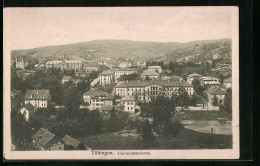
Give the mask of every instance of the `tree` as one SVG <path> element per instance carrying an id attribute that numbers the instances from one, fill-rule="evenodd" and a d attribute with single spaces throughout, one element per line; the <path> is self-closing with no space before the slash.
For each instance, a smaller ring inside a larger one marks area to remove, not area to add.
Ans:
<path id="1" fill-rule="evenodd" d="M 72 87 L 68 89 L 65 89 L 64 96 L 64 102 L 63 102 L 65 106 L 68 111 L 73 111 L 78 110 L 80 105 L 82 102 L 82 97 L 80 93 L 77 89 L 78 88 Z"/>
<path id="2" fill-rule="evenodd" d="M 87 91 L 87 87 L 88 87 L 87 83 L 84 81 L 80 81 L 77 85 L 78 90 L 82 93 L 85 93 L 83 92 Z"/>
<path id="3" fill-rule="evenodd" d="M 191 106 L 196 106 L 198 101 L 198 98 L 196 94 L 194 94 L 191 96 L 190 103 Z"/>
<path id="4" fill-rule="evenodd" d="M 119 125 L 121 124 L 117 124 L 116 119 L 117 121 L 116 116 L 116 110 L 114 108 L 110 111 L 110 115 L 108 123 L 107 128 L 109 131 L 116 131 L 118 126 Z"/>
<path id="5" fill-rule="evenodd" d="M 203 109 L 204 107 L 208 102 L 208 95 L 206 93 L 202 93 L 201 98 L 201 100 L 203 104 Z"/>
<path id="6" fill-rule="evenodd" d="M 178 90 L 178 94 L 176 98 L 175 99 L 177 105 L 183 107 L 181 108 L 186 107 L 189 105 L 190 101 L 189 95 L 188 95 L 187 91 L 183 88 L 179 88 Z"/>
<path id="7" fill-rule="evenodd" d="M 214 107 L 217 106 L 218 106 L 218 100 L 216 94 L 213 99 L 212 104 Z"/>
<path id="8" fill-rule="evenodd" d="M 228 89 L 227 89 L 224 99 L 224 109 L 227 113 L 232 114 L 232 89 L 230 88 Z"/>
<path id="9" fill-rule="evenodd" d="M 147 119 L 144 124 L 142 132 L 142 136 L 141 134 L 143 141 L 142 139 L 143 144 L 145 147 L 149 145 L 153 140 L 154 138 L 152 132 L 152 128 L 150 124 L 149 123 L 148 119 Z"/>

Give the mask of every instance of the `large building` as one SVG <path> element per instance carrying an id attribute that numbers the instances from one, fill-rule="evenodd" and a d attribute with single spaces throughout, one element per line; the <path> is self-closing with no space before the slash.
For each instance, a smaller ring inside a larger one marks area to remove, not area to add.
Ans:
<path id="1" fill-rule="evenodd" d="M 109 70 L 114 73 L 114 79 L 115 83 L 119 82 L 120 77 L 123 75 L 127 75 L 135 73 L 137 73 L 137 70 L 133 68 L 118 68 L 114 69 Z"/>
<path id="2" fill-rule="evenodd" d="M 84 65 L 83 69 L 84 67 L 84 71 L 86 71 L 86 73 L 90 73 L 94 71 L 99 71 L 100 69 L 100 68 L 99 64 L 93 62 L 89 62 L 85 64 Z"/>
<path id="3" fill-rule="evenodd" d="M 219 79 L 214 77 L 201 77 L 200 80 L 201 85 L 207 88 L 209 88 L 216 87 L 214 88 L 220 87 Z"/>
<path id="4" fill-rule="evenodd" d="M 47 107 L 49 102 L 51 99 L 50 93 L 49 90 L 39 90 L 35 89 L 37 90 L 27 90 L 25 94 L 24 100 L 24 104 L 31 103 L 34 107 L 39 108 L 37 107 L 41 108 L 45 108 Z"/>
<path id="5" fill-rule="evenodd" d="M 138 80 L 136 81 L 122 82 L 118 84 L 118 85 L 114 87 L 114 94 L 122 97 L 129 96 L 134 96 L 137 100 L 144 101 L 149 101 L 153 98 L 159 95 L 162 95 L 167 97 L 171 97 L 177 94 L 179 89 L 180 88 L 184 88 L 190 96 L 194 93 L 193 87 L 194 86 L 186 83 L 187 82 L 171 81 L 158 80 L 146 81 L 140 81 Z"/>
<path id="6" fill-rule="evenodd" d="M 57 69 L 59 68 L 63 70 L 70 70 L 81 71 L 83 68 L 83 62 L 79 60 L 55 60 L 53 61 L 48 61 L 45 65 L 46 68 L 57 68 Z"/>
<path id="7" fill-rule="evenodd" d="M 24 62 L 23 58 L 20 60 L 16 58 L 16 68 L 25 69 L 25 67 L 29 66 L 28 65 L 28 61 L 26 61 Z"/>
<path id="8" fill-rule="evenodd" d="M 104 86 L 104 85 L 113 83 L 114 76 L 113 72 L 112 72 L 108 70 L 109 71 L 103 71 L 103 72 L 99 74 L 99 84 Z"/>
<path id="9" fill-rule="evenodd" d="M 113 98 L 109 93 L 102 91 L 98 89 L 91 88 L 89 91 L 84 93 L 83 95 L 83 99 L 85 103 L 88 103 L 89 107 L 90 110 L 94 110 L 96 109 L 101 110 L 102 106 L 113 106 Z"/>
<path id="10" fill-rule="evenodd" d="M 161 66 L 150 66 L 149 65 L 148 70 L 155 71 L 159 73 L 162 73 L 162 69 Z"/>
<path id="11" fill-rule="evenodd" d="M 207 90 L 204 92 L 208 95 L 209 103 L 210 105 L 216 96 L 218 103 L 218 104 L 222 104 L 224 103 L 225 91 L 222 90 L 218 88 L 211 88 Z"/>

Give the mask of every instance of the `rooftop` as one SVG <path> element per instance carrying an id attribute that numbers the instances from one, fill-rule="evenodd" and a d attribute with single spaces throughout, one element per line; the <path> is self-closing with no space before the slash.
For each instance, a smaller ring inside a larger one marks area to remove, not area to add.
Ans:
<path id="1" fill-rule="evenodd" d="M 226 83 L 232 83 L 232 77 L 229 78 L 223 81 Z"/>
<path id="2" fill-rule="evenodd" d="M 46 144 L 51 141 L 51 139 L 55 137 L 56 136 L 47 130 L 43 128 L 40 128 L 32 137 L 32 139 L 42 146 L 48 145 Z"/>
<path id="3" fill-rule="evenodd" d="M 158 69 L 161 69 L 161 66 L 149 66 L 148 69 L 156 69 L 154 68 Z"/>
<path id="4" fill-rule="evenodd" d="M 157 71 L 150 70 L 145 70 L 144 72 L 143 70 L 142 76 L 158 76 L 161 75 L 156 72 Z"/>
<path id="5" fill-rule="evenodd" d="M 193 87 L 193 85 L 191 85 L 185 82 L 176 81 L 172 80 L 173 81 L 159 80 L 142 80 L 144 81 L 137 80 L 133 80 L 135 81 L 123 82 L 122 82 L 115 86 L 115 88 L 119 88 L 134 87 L 143 87 L 151 85 L 159 85 L 169 87 L 181 87 L 179 86 L 184 87 L 182 86 L 187 87 Z"/>
<path id="6" fill-rule="evenodd" d="M 75 139 L 68 135 L 67 135 L 63 138 L 62 139 L 63 141 L 69 145 L 70 145 L 74 148 L 77 148 L 81 143 L 81 142 Z"/>
<path id="7" fill-rule="evenodd" d="M 188 77 L 201 77 L 201 75 L 196 73 L 195 73 L 188 75 Z"/>
<path id="8" fill-rule="evenodd" d="M 222 90 L 218 88 L 211 88 L 207 90 L 206 93 L 213 95 L 225 95 L 225 91 Z"/>
<path id="9" fill-rule="evenodd" d="M 122 98 L 121 101 L 135 101 L 135 98 L 132 96 L 126 96 Z"/>
<path id="10" fill-rule="evenodd" d="M 70 76 L 63 76 L 62 80 L 69 80 L 73 77 Z"/>
<path id="11" fill-rule="evenodd" d="M 111 96 L 112 95 L 107 92 L 103 91 L 102 91 L 98 89 L 94 88 L 91 88 L 91 89 L 83 94 L 83 96 L 91 96 L 92 98 L 95 97 L 109 97 L 110 99 Z"/>
<path id="12" fill-rule="evenodd" d="M 109 75 L 113 74 L 113 72 L 108 70 L 104 71 L 98 75 Z"/>

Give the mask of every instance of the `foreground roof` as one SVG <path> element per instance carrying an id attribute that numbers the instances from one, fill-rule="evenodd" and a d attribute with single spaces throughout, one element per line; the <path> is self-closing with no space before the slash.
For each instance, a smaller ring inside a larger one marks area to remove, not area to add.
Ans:
<path id="1" fill-rule="evenodd" d="M 67 135 L 63 138 L 62 139 L 63 141 L 69 145 L 70 145 L 75 148 L 77 148 L 81 143 L 81 142 L 75 139 L 68 135 Z"/>
<path id="2" fill-rule="evenodd" d="M 56 136 L 47 130 L 43 128 L 40 128 L 32 137 L 34 141 L 35 141 L 42 146 L 48 145 L 46 144 L 51 141 L 51 139 L 55 137 Z"/>

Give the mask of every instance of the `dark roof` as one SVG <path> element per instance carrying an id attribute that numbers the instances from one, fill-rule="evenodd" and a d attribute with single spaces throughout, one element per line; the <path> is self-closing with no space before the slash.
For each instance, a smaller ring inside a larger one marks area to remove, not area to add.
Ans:
<path id="1" fill-rule="evenodd" d="M 51 96 L 50 98 L 50 94 L 49 90 L 27 90 L 25 94 L 25 95 L 24 99 L 36 100 L 40 100 L 44 99 L 46 100 L 50 100 Z"/>
<path id="2" fill-rule="evenodd" d="M 109 75 L 113 74 L 111 71 L 107 70 L 108 71 L 104 71 L 98 75 Z"/>
<path id="3" fill-rule="evenodd" d="M 159 76 L 160 74 L 155 71 L 151 70 L 145 70 L 144 72 L 143 70 L 142 76 Z"/>
<path id="4" fill-rule="evenodd" d="M 51 141 L 51 140 L 56 136 L 47 130 L 43 128 L 40 128 L 32 137 L 33 140 L 42 146 L 48 145 L 46 144 Z"/>
<path id="5" fill-rule="evenodd" d="M 222 90 L 217 88 L 211 88 L 207 90 L 206 93 L 213 95 L 225 95 L 225 91 Z"/>
<path id="6" fill-rule="evenodd" d="M 81 142 L 75 139 L 68 135 L 67 135 L 63 138 L 62 139 L 63 141 L 69 145 L 70 145 L 75 148 L 77 148 L 81 143 Z"/>
<path id="7" fill-rule="evenodd" d="M 98 89 L 94 88 L 91 88 L 91 89 L 83 94 L 84 97 L 84 95 L 87 96 L 88 95 L 92 97 L 92 98 L 95 97 L 111 97 L 111 94 L 107 93 L 109 92 L 102 91 Z"/>
<path id="8" fill-rule="evenodd" d="M 28 103 L 23 107 L 25 108 L 29 111 L 33 111 L 35 107 L 29 102 L 30 103 Z"/>
<path id="9" fill-rule="evenodd" d="M 144 87 L 150 85 L 155 85 L 155 84 L 168 87 L 193 87 L 193 85 L 191 85 L 185 82 L 176 81 L 172 80 L 173 81 L 159 80 L 149 80 L 139 81 L 133 80 L 135 81 L 123 82 L 121 83 L 116 86 L 115 88 L 119 88 L 132 87 Z"/>

